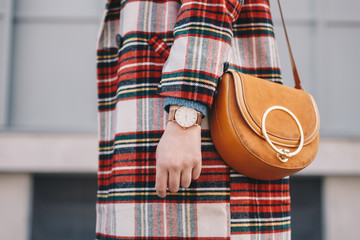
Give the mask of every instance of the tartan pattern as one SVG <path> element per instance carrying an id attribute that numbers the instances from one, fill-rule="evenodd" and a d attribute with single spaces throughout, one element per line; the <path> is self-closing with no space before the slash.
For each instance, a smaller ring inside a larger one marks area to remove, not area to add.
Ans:
<path id="1" fill-rule="evenodd" d="M 167 58 L 169 56 L 170 48 L 167 44 L 160 40 L 157 36 L 153 36 L 148 42 L 151 47 L 152 47 L 155 52 L 159 53 L 159 55 L 165 58 Z"/>
<path id="2" fill-rule="evenodd" d="M 203 168 L 200 178 L 192 182 L 188 189 L 180 188 L 178 193 L 169 193 L 165 199 L 158 198 L 155 191 L 155 159 L 156 147 L 166 126 L 167 114 L 164 110 L 164 96 L 180 97 L 200 101 L 211 107 L 218 79 L 223 72 L 223 64 L 229 62 L 229 68 L 252 74 L 273 81 L 281 82 L 281 77 L 269 6 L 269 2 L 264 0 L 226 1 L 200 1 L 154 0 L 150 1 L 118 0 L 110 0 L 107 4 L 98 39 L 97 65 L 99 135 L 99 160 L 96 235 L 97 239 L 258 239 L 290 239 L 290 203 L 288 178 L 276 181 L 261 181 L 250 179 L 237 173 L 224 163 L 216 151 L 211 139 L 207 117 L 203 118 L 201 135 L 202 161 Z"/>

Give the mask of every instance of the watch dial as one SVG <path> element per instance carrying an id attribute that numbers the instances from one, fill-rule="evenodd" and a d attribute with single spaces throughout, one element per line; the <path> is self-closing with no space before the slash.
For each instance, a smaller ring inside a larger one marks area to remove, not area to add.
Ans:
<path id="1" fill-rule="evenodd" d="M 189 127 L 195 124 L 197 119 L 197 113 L 194 109 L 182 106 L 183 107 L 178 108 L 175 114 L 175 118 L 179 125 L 183 127 Z"/>

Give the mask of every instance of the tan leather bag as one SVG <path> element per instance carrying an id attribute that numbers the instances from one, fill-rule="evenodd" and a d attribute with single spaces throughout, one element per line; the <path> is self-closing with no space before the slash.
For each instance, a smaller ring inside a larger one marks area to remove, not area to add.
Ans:
<path id="1" fill-rule="evenodd" d="M 249 177 L 262 180 L 276 180 L 300 171 L 309 165 L 317 154 L 319 143 L 319 128 L 320 124 L 319 113 L 313 97 L 302 89 L 289 43 L 288 43 L 291 62 L 292 62 L 295 84 L 295 89 L 280 84 L 271 82 L 232 70 L 224 73 L 217 87 L 217 93 L 213 107 L 209 114 L 211 136 L 216 149 L 224 161 L 237 171 Z M 284 27 L 286 33 L 285 22 Z"/>

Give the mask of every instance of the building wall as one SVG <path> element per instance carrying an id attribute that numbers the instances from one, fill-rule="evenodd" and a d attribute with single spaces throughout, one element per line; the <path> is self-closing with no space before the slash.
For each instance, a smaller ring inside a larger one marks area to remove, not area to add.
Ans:
<path id="1" fill-rule="evenodd" d="M 3 239 L 24 240 L 29 239 L 30 233 L 31 222 L 32 190 L 32 179 L 30 174 L 24 173 L 0 173 L 0 197 L 1 201 L 0 208 L 0 231 Z"/>
<path id="2" fill-rule="evenodd" d="M 0 204 L 0 222 L 0 231 L 5 238 L 22 240 L 31 239 L 33 187 L 33 175 L 40 173 L 54 174 L 58 173 L 69 174 L 97 173 L 97 138 L 95 49 L 97 32 L 106 0 L 65 0 L 61 1 L 49 0 L 0 0 L 0 198 L 3 204 Z M 282 3 L 294 54 L 305 89 L 314 96 L 318 104 L 321 116 L 321 141 L 318 157 L 310 167 L 298 175 L 305 177 L 318 176 L 323 179 L 322 198 L 324 239 L 357 239 L 356 220 L 360 208 L 356 206 L 356 201 L 360 196 L 358 185 L 360 181 L 360 113 L 356 104 L 360 102 L 358 74 L 360 49 L 360 2 L 353 0 L 336 1 L 332 0 L 307 0 L 301 1 L 289 0 Z M 292 80 L 289 61 L 276 1 L 271 0 L 277 39 L 285 85 L 292 85 Z"/>

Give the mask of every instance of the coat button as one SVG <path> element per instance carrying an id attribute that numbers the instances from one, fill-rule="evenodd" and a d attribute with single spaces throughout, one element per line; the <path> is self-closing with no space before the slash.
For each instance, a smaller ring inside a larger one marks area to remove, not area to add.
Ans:
<path id="1" fill-rule="evenodd" d="M 116 43 L 119 49 L 120 47 L 121 49 L 122 43 L 122 38 L 120 34 L 117 34 L 116 37 Z"/>
<path id="2" fill-rule="evenodd" d="M 223 67 L 223 71 L 226 72 L 229 68 L 229 62 L 225 62 Z"/>

